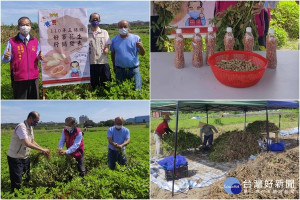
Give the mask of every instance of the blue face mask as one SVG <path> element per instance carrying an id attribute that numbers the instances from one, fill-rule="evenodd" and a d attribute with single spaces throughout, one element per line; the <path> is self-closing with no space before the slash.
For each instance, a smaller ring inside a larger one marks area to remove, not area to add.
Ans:
<path id="1" fill-rule="evenodd" d="M 38 125 L 38 122 L 34 122 L 30 125 L 33 126 L 34 126 L 34 127 Z"/>
<path id="2" fill-rule="evenodd" d="M 79 72 L 78 71 L 78 69 L 76 68 L 72 68 L 72 72 L 75 73 Z"/>
<path id="3" fill-rule="evenodd" d="M 191 18 L 196 19 L 200 17 L 201 11 L 190 11 L 189 13 L 190 17 L 193 17 Z"/>
<path id="4" fill-rule="evenodd" d="M 92 21 L 91 25 L 94 27 L 95 27 L 99 26 L 99 22 L 95 20 L 96 21 Z"/>

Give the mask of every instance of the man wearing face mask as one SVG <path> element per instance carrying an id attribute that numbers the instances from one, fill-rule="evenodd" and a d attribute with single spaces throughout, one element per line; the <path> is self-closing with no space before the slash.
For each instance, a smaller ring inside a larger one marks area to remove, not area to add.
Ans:
<path id="1" fill-rule="evenodd" d="M 39 73 L 38 60 L 43 60 L 44 56 L 42 55 L 38 39 L 29 34 L 31 27 L 31 20 L 27 17 L 21 17 L 18 21 L 18 27 L 20 31 L 16 37 L 10 38 L 2 56 L 2 62 L 6 63 L 10 62 L 11 77 L 11 81 L 13 90 L 14 99 L 39 99 Z"/>
<path id="2" fill-rule="evenodd" d="M 156 155 L 160 157 L 161 156 L 163 155 L 163 149 L 161 147 L 162 143 L 161 141 L 163 138 L 163 134 L 165 133 L 169 134 L 174 132 L 169 128 L 168 124 L 171 119 L 169 116 L 170 115 L 163 115 L 163 122 L 159 124 L 154 132 L 154 137 L 156 148 Z"/>
<path id="3" fill-rule="evenodd" d="M 127 79 L 131 79 L 134 78 L 135 84 L 135 90 L 141 89 L 142 85 L 141 75 L 139 69 L 139 62 L 138 53 L 143 56 L 145 55 L 145 50 L 142 44 L 140 37 L 136 35 L 129 33 L 129 22 L 123 20 L 118 23 L 119 35 L 115 36 L 112 40 L 111 47 L 110 46 L 111 53 L 111 57 L 115 74 L 118 81 L 122 82 Z"/>
<path id="4" fill-rule="evenodd" d="M 91 85 L 94 90 L 96 87 L 104 84 L 104 82 L 111 81 L 111 75 L 110 68 L 108 62 L 108 56 L 109 46 L 111 43 L 108 32 L 106 30 L 98 28 L 101 20 L 100 19 L 100 15 L 97 13 L 92 13 L 90 16 L 89 22 L 91 23 L 91 27 L 88 31 L 89 41 L 89 45 L 90 67 Z"/>
<path id="5" fill-rule="evenodd" d="M 108 142 L 109 142 L 108 147 L 108 164 L 110 169 L 114 171 L 116 164 L 117 161 L 120 165 L 124 165 L 127 161 L 126 157 L 125 156 L 125 146 L 130 143 L 130 133 L 128 129 L 123 126 L 123 121 L 124 121 L 122 117 L 116 117 L 115 120 L 115 126 L 109 128 L 107 132 Z"/>
<path id="6" fill-rule="evenodd" d="M 67 117 L 65 120 L 65 124 L 66 126 L 62 131 L 61 137 L 59 143 L 58 150 L 57 150 L 60 155 L 70 155 L 74 158 L 75 158 L 77 162 L 77 166 L 79 173 L 81 177 L 85 176 L 84 155 L 84 151 L 83 132 L 77 127 L 76 126 L 76 121 L 74 117 Z M 64 147 L 64 143 L 66 143 L 67 150 L 66 151 L 62 149 Z"/>
<path id="7" fill-rule="evenodd" d="M 45 149 L 40 146 L 35 142 L 34 138 L 33 129 L 32 127 L 37 125 L 40 118 L 39 113 L 33 111 L 28 114 L 27 119 L 23 122 L 17 125 L 14 130 L 11 140 L 7 156 L 9 168 L 11 184 L 11 192 L 14 192 L 14 189 L 20 189 L 22 181 L 22 175 L 25 173 L 26 177 L 25 181 L 28 182 L 30 179 L 30 160 L 29 156 L 30 152 L 30 149 L 35 149 L 40 151 L 45 154 L 50 154 L 50 149 Z"/>

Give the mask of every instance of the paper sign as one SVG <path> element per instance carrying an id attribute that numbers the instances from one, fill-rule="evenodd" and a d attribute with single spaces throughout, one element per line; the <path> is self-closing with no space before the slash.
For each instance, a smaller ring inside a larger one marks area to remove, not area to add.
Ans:
<path id="1" fill-rule="evenodd" d="M 41 49 L 45 59 L 42 62 L 42 75 L 43 87 L 82 83 L 90 83 L 89 45 L 88 42 L 88 20 L 86 8 L 64 8 L 60 9 L 51 9 L 39 10 L 39 29 Z"/>

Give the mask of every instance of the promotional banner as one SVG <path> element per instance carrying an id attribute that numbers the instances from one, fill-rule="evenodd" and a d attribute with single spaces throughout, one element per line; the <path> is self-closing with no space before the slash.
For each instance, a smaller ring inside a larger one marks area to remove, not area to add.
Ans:
<path id="1" fill-rule="evenodd" d="M 197 27 L 201 28 L 211 26 L 211 24 L 209 24 L 209 20 L 213 18 L 214 17 L 214 13 L 215 1 L 185 1 L 184 3 L 183 1 L 181 12 L 179 12 L 175 17 L 174 15 L 174 20 L 169 25 L 176 26 L 179 28 L 193 28 Z"/>
<path id="2" fill-rule="evenodd" d="M 45 59 L 42 62 L 42 77 L 43 87 L 55 86 L 71 84 L 86 83 L 90 82 L 89 46 L 88 41 L 88 20 L 86 8 L 62 8 L 58 9 L 51 9 L 39 10 L 39 29 L 41 49 Z"/>

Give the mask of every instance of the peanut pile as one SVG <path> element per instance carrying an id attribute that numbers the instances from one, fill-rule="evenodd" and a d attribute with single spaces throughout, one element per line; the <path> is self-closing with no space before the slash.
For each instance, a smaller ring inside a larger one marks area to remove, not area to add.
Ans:
<path id="1" fill-rule="evenodd" d="M 230 60 L 222 60 L 218 63 L 215 65 L 218 67 L 225 70 L 236 71 L 251 71 L 256 70 L 260 68 L 258 65 L 254 65 L 250 60 L 243 60 L 234 59 Z"/>

